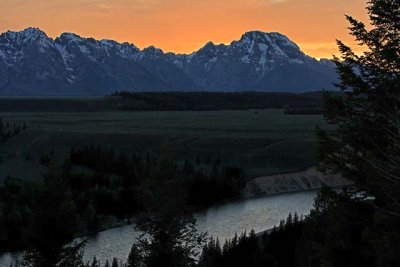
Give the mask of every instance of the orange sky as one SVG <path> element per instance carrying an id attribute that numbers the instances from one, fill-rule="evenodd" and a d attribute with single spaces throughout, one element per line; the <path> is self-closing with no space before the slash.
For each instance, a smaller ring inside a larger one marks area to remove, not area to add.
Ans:
<path id="1" fill-rule="evenodd" d="M 0 32 L 8 30 L 20 30 L 29 26 L 39 27 L 52 37 L 56 37 L 63 32 L 73 32 L 85 37 L 104 38 L 131 42 L 141 48 L 152 45 L 167 51 L 188 53 L 198 49 L 208 41 L 216 43 L 229 43 L 233 40 L 239 39 L 243 32 L 252 30 L 273 31 L 281 32 L 300 45 L 303 51 L 315 57 L 329 57 L 333 54 L 337 54 L 335 43 L 336 38 L 340 39 L 351 45 L 355 43 L 347 33 L 347 24 L 344 18 L 344 14 L 349 14 L 363 21 L 368 21 L 365 9 L 366 0 L 201 0 L 197 1 L 191 0 L 0 0 Z"/>

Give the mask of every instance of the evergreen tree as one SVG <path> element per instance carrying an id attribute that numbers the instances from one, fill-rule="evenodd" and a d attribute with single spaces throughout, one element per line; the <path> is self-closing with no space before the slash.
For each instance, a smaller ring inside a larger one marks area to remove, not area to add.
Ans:
<path id="1" fill-rule="evenodd" d="M 195 221 L 191 215 L 187 214 L 180 214 L 176 212 L 167 211 L 165 212 L 158 212 L 148 216 L 145 223 L 141 223 L 139 227 L 145 234 L 138 239 L 133 246 L 128 259 L 128 267 L 137 266 L 154 267 L 160 266 L 169 267 L 186 267 L 195 265 L 195 260 L 198 255 L 204 239 L 203 235 L 198 235 L 195 225 Z"/>
<path id="2" fill-rule="evenodd" d="M 139 229 L 144 233 L 135 243 L 132 248 L 128 261 L 128 266 L 159 267 L 157 266 L 170 267 L 183 267 L 194 266 L 196 258 L 203 244 L 204 236 L 197 233 L 195 220 L 184 204 L 184 195 L 177 190 L 183 186 L 176 183 L 176 179 L 171 179 L 175 176 L 176 170 L 176 163 L 168 157 L 162 156 L 160 161 L 151 174 L 151 180 L 152 194 L 149 195 L 147 203 L 147 211 L 137 223 Z"/>
<path id="3" fill-rule="evenodd" d="M 117 258 L 113 258 L 112 265 L 110 266 L 115 267 L 119 267 L 118 261 Z"/>
<path id="4" fill-rule="evenodd" d="M 127 267 L 144 267 L 144 258 L 140 249 L 139 250 L 139 246 L 138 242 L 136 243 L 134 243 L 129 254 L 127 262 Z"/>
<path id="5" fill-rule="evenodd" d="M 95 255 L 90 265 L 90 267 L 100 267 L 100 262 L 98 261 L 96 256 Z"/>
<path id="6" fill-rule="evenodd" d="M 66 189 L 67 188 L 65 178 L 55 173 L 50 173 L 44 176 L 44 189 L 40 194 L 33 218 L 32 227 L 29 238 L 30 248 L 24 255 L 23 266 L 36 267 L 62 267 L 83 266 L 83 250 L 84 243 L 68 245 L 73 240 L 77 227 L 77 221 L 75 204 L 72 200 L 70 194 Z"/>
<path id="7" fill-rule="evenodd" d="M 347 16 L 350 32 L 365 52 L 359 55 L 343 43 L 338 41 L 341 57 L 335 59 L 340 80 L 338 86 L 342 92 L 338 94 L 326 94 L 323 112 L 325 118 L 334 126 L 334 130 L 328 131 L 318 129 L 321 161 L 320 166 L 322 170 L 341 174 L 346 178 L 354 182 L 354 189 L 337 195 L 324 189 L 317 199 L 314 210 L 308 220 L 307 234 L 309 254 L 313 266 L 399 266 L 400 259 L 398 246 L 400 239 L 399 227 L 400 223 L 400 21 L 400 2 L 396 0 L 369 0 L 367 8 L 370 20 L 371 28 L 350 16 Z"/>
<path id="8" fill-rule="evenodd" d="M 338 86 L 341 90 L 341 94 L 327 95 L 323 112 L 328 121 L 336 127 L 336 131 L 328 132 L 319 129 L 318 134 L 320 142 L 321 168 L 326 171 L 341 173 L 345 177 L 355 182 L 358 188 L 366 191 L 374 196 L 382 209 L 400 215 L 400 81 L 400 2 L 396 0 L 369 0 L 368 5 L 368 12 L 372 29 L 368 29 L 366 25 L 350 16 L 346 16 L 350 26 L 350 32 L 365 51 L 362 55 L 358 55 L 349 47 L 340 41 L 338 43 L 342 58 L 334 58 L 340 79 Z"/>

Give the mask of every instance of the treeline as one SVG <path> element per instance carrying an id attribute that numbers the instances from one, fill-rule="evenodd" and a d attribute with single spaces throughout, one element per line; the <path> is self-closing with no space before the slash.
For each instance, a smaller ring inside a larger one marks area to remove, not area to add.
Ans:
<path id="1" fill-rule="evenodd" d="M 97 112 L 126 110 L 131 111 L 187 111 L 218 110 L 236 110 L 259 109 L 277 108 L 310 109 L 319 109 L 322 104 L 322 92 L 302 93 L 303 94 L 289 93 L 236 92 L 234 93 L 211 92 L 115 92 L 111 96 L 99 97 L 29 98 L 0 98 L 0 112 Z"/>
<path id="2" fill-rule="evenodd" d="M 271 92 L 267 93 L 261 92 L 236 92 L 232 93 L 216 92 L 115 92 L 111 96 L 99 97 L 32 98 L 0 98 L 0 112 L 93 112 L 116 111 L 192 111 L 215 110 L 236 110 L 259 109 L 277 108 L 310 109 L 319 109 L 322 104 L 322 92 L 302 93 L 303 94 Z"/>
<path id="3" fill-rule="evenodd" d="M 217 240 L 213 240 L 204 247 L 198 266 L 205 267 L 239 267 L 243 266 L 250 267 L 266 266 L 277 267 L 308 267 L 333 266 L 350 267 L 399 266 L 400 258 L 398 247 L 400 239 L 400 234 L 396 226 L 400 225 L 400 218 L 377 211 L 369 198 L 361 195 L 358 191 L 348 190 L 338 193 L 325 187 L 318 195 L 315 201 L 314 208 L 309 215 L 304 218 L 290 215 L 285 222 L 281 222 L 280 226 L 267 233 L 257 236 L 253 232 L 246 236 L 236 237 L 221 246 Z"/>
<path id="4" fill-rule="evenodd" d="M 310 108 L 316 109 L 322 106 L 322 92 L 300 94 L 290 93 L 272 93 L 250 92 L 236 92 L 232 93 L 214 92 L 143 92 L 139 93 L 123 92 L 115 92 L 111 97 L 118 97 L 117 109 L 122 110 L 148 110 L 171 111 L 183 111 L 222 110 L 239 110 L 256 109 L 283 108 L 287 107 L 299 109 Z"/>
<path id="5" fill-rule="evenodd" d="M 295 266 L 294 264 L 297 260 L 295 254 L 298 245 L 297 241 L 302 234 L 303 224 L 301 220 L 297 215 L 289 214 L 287 220 L 281 222 L 279 226 L 275 228 L 270 232 L 265 232 L 257 236 L 255 232 L 251 231 L 248 235 L 244 232 L 241 236 L 235 235 L 231 240 L 227 240 L 224 244 L 220 244 L 218 239 L 212 239 L 204 247 L 199 261 L 197 266 L 202 267 L 239 267 L 244 266 L 248 267 L 257 266 Z"/>
<path id="6" fill-rule="evenodd" d="M 243 170 L 239 167 L 226 167 L 217 160 L 209 171 L 198 165 L 194 164 L 187 160 L 179 165 L 172 157 L 166 156 L 153 157 L 149 155 L 142 157 L 137 155 L 117 154 L 111 149 L 105 149 L 100 146 L 86 146 L 71 150 L 70 157 L 63 165 L 61 173 L 64 195 L 74 209 L 72 216 L 77 219 L 77 233 L 84 233 L 96 231 L 106 224 L 111 222 L 114 217 L 120 220 L 130 218 L 146 209 L 147 201 L 153 194 L 157 194 L 155 187 L 164 180 L 168 182 L 168 186 L 181 195 L 185 205 L 195 209 L 206 207 L 224 199 L 238 197 L 245 182 L 245 176 Z M 0 250 L 12 250 L 27 247 L 29 236 L 34 230 L 32 223 L 32 214 L 39 209 L 38 203 L 41 195 L 51 181 L 45 177 L 40 181 L 25 181 L 8 178 L 0 187 Z M 51 153 L 43 163 L 47 164 L 50 170 L 55 169 L 56 162 Z"/>

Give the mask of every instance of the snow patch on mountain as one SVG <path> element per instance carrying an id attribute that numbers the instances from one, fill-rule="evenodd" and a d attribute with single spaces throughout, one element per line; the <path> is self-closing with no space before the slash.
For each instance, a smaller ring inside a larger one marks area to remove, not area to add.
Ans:
<path id="1" fill-rule="evenodd" d="M 68 71 L 69 70 L 73 70 L 71 66 L 72 61 L 74 57 L 74 55 L 67 52 L 66 47 L 58 43 L 56 43 L 55 46 L 56 48 L 59 52 Z"/>
<path id="2" fill-rule="evenodd" d="M 249 59 L 249 55 L 245 55 L 240 58 L 240 59 L 243 63 L 250 64 L 251 62 L 250 57 Z"/>

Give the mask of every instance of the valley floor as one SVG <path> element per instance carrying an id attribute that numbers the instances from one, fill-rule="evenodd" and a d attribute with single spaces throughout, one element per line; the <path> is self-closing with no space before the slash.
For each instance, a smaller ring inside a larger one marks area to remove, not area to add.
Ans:
<path id="1" fill-rule="evenodd" d="M 327 127 L 321 115 L 285 115 L 283 110 L 275 109 L 268 110 L 213 111 L 133 112 L 94 112 L 66 113 L 60 112 L 0 113 L 4 121 L 27 125 L 27 129 L 1 146 L 0 155 L 2 161 L 0 165 L 0 179 L 8 176 L 22 178 L 33 178 L 41 175 L 44 170 L 40 165 L 41 158 L 54 151 L 57 160 L 62 163 L 64 159 L 69 157 L 70 150 L 86 145 L 94 145 L 99 144 L 105 147 L 112 147 L 116 153 L 123 152 L 129 154 L 158 155 L 161 151 L 171 153 L 182 163 L 185 159 L 199 162 L 205 168 L 211 168 L 213 163 L 218 160 L 224 165 L 242 165 L 248 178 L 279 173 L 299 171 L 317 164 L 315 126 Z"/>

